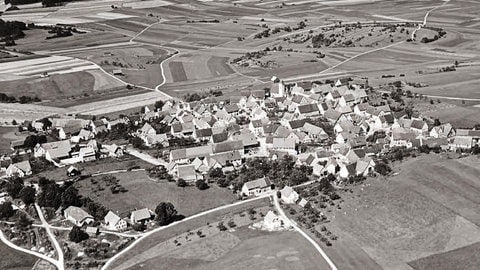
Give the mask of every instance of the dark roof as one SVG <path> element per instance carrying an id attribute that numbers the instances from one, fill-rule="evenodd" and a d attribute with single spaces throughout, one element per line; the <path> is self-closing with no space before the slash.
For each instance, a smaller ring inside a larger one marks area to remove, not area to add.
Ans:
<path id="1" fill-rule="evenodd" d="M 197 137 L 207 137 L 212 135 L 212 129 L 210 128 L 206 128 L 208 129 L 199 129 L 195 130 L 195 133 Z"/>
<path id="2" fill-rule="evenodd" d="M 306 122 L 306 120 L 305 119 L 302 119 L 298 120 L 294 120 L 289 122 L 290 127 L 293 129 L 297 129 L 303 127 Z"/>
<path id="3" fill-rule="evenodd" d="M 223 133 L 220 133 L 212 135 L 213 142 L 216 143 L 223 142 L 227 140 L 228 138 L 228 134 L 225 132 L 221 132 Z"/>
<path id="4" fill-rule="evenodd" d="M 305 81 L 303 82 L 299 82 L 298 81 L 297 86 L 304 88 L 303 89 L 308 91 L 309 90 L 312 88 L 312 82 L 310 81 Z"/>
<path id="5" fill-rule="evenodd" d="M 218 143 L 213 144 L 213 153 L 219 153 L 243 149 L 243 142 L 241 141 L 228 141 L 224 142 Z"/>
<path id="6" fill-rule="evenodd" d="M 307 113 L 318 112 L 319 110 L 317 104 L 304 104 L 306 105 L 302 105 L 298 106 L 299 112 L 302 113 Z"/>
<path id="7" fill-rule="evenodd" d="M 255 91 L 251 91 L 251 95 L 256 98 L 263 99 L 265 98 L 265 91 L 263 90 L 253 90 Z"/>

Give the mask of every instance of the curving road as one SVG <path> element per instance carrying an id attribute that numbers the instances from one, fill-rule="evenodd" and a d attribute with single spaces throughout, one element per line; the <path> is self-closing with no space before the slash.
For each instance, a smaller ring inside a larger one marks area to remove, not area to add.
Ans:
<path id="1" fill-rule="evenodd" d="M 416 36 L 416 32 L 420 30 L 422 28 L 426 26 L 428 17 L 429 17 L 430 13 L 431 13 L 436 10 L 444 6 L 450 2 L 452 0 L 445 0 L 443 4 L 440 5 L 433 8 L 426 13 L 423 20 L 423 23 L 421 24 L 412 32 L 411 38 L 414 42 Z"/>
<path id="2" fill-rule="evenodd" d="M 313 239 L 299 227 L 298 226 L 295 221 L 292 220 L 288 218 L 284 211 L 281 207 L 279 203 L 278 198 L 277 196 L 273 196 L 274 200 L 274 203 L 277 210 L 284 220 L 288 220 L 294 229 L 294 230 L 301 234 L 307 241 L 311 243 L 320 254 L 327 263 L 329 266 L 331 270 L 337 270 L 336 266 L 333 262 L 318 244 L 314 239 Z"/>
<path id="3" fill-rule="evenodd" d="M 48 223 L 44 217 L 43 213 L 39 205 L 35 203 L 35 207 L 39 216 L 40 219 L 47 233 L 57 252 L 58 259 L 56 265 L 58 270 L 64 270 L 64 254 L 62 249 L 60 245 L 56 239 L 54 234 L 52 233 L 50 225 Z"/>

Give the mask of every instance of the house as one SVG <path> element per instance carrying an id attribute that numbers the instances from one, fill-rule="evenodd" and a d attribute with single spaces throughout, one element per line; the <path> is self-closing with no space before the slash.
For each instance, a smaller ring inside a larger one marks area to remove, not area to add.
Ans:
<path id="1" fill-rule="evenodd" d="M 73 166 L 70 166 L 67 170 L 67 176 L 74 177 L 72 176 L 77 176 L 81 174 L 81 171 L 77 168 Z"/>
<path id="2" fill-rule="evenodd" d="M 119 146 L 115 145 L 117 144 L 114 144 L 110 145 L 102 145 L 102 147 L 106 150 L 107 150 L 109 156 L 114 157 L 119 157 L 123 156 L 124 152 L 123 148 Z"/>
<path id="3" fill-rule="evenodd" d="M 127 222 L 111 211 L 109 211 L 105 217 L 104 219 L 105 225 L 108 230 L 117 231 L 122 231 L 126 229 L 127 227 Z"/>
<path id="4" fill-rule="evenodd" d="M 63 159 L 66 159 L 70 157 L 70 152 L 72 148 L 69 140 L 65 140 L 61 141 L 58 141 L 49 143 L 37 144 L 34 149 L 34 156 L 38 158 L 44 156 L 47 160 L 52 162 L 55 161 L 59 161 Z"/>
<path id="5" fill-rule="evenodd" d="M 118 76 L 122 76 L 123 74 L 122 70 L 120 69 L 114 69 L 112 72 L 113 75 Z"/>
<path id="6" fill-rule="evenodd" d="M 280 192 L 282 201 L 287 204 L 294 204 L 299 199 L 299 195 L 298 194 L 293 188 L 289 186 L 285 186 Z"/>
<path id="7" fill-rule="evenodd" d="M 80 227 L 86 224 L 90 224 L 94 222 L 94 220 L 93 216 L 92 216 L 82 209 L 78 207 L 72 206 L 70 206 L 64 210 L 64 217 L 75 225 Z"/>
<path id="8" fill-rule="evenodd" d="M 429 134 L 431 137 L 436 138 L 448 138 L 454 136 L 455 136 L 455 130 L 452 126 L 452 125 L 448 123 L 442 125 L 433 127 Z"/>
<path id="9" fill-rule="evenodd" d="M 86 147 L 84 147 L 80 148 L 79 155 L 80 158 L 85 162 L 93 161 L 96 160 L 96 153 L 94 148 L 90 146 Z"/>
<path id="10" fill-rule="evenodd" d="M 32 174 L 32 171 L 31 166 L 28 160 L 26 161 L 24 161 L 16 163 L 11 164 L 7 167 L 6 171 L 6 175 L 7 177 L 11 177 L 16 176 L 21 178 Z"/>
<path id="11" fill-rule="evenodd" d="M 263 194 L 271 190 L 272 189 L 270 181 L 264 177 L 258 179 L 244 183 L 241 190 L 241 194 L 244 196 L 258 196 Z"/>
<path id="12" fill-rule="evenodd" d="M 130 219 L 131 222 L 135 224 L 136 223 L 143 223 L 148 221 L 152 219 L 152 214 L 148 208 L 145 208 L 137 210 L 131 212 Z"/>
<path id="13" fill-rule="evenodd" d="M 265 230 L 272 231 L 278 230 L 280 228 L 284 225 L 284 223 L 282 219 L 272 211 L 271 210 L 265 215 L 262 226 Z"/>
<path id="14" fill-rule="evenodd" d="M 142 127 L 141 129 L 137 130 L 137 134 L 141 136 L 146 136 L 148 134 L 152 134 L 152 135 L 156 134 L 156 130 L 148 123 L 145 123 Z"/>
<path id="15" fill-rule="evenodd" d="M 295 147 L 296 146 L 296 142 L 294 138 L 273 138 L 272 150 L 277 151 L 282 151 L 287 152 L 293 154 L 297 154 Z"/>
<path id="16" fill-rule="evenodd" d="M 99 232 L 99 228 L 97 227 L 87 226 L 89 227 L 86 227 L 85 231 L 90 237 L 94 237 L 97 236 Z"/>
<path id="17" fill-rule="evenodd" d="M 311 103 L 313 104 L 307 104 L 299 105 L 296 110 L 296 114 L 297 113 L 302 117 L 306 118 L 320 115 L 320 112 L 317 104 L 315 103 Z"/>
<path id="18" fill-rule="evenodd" d="M 458 149 L 471 149 L 473 144 L 473 140 L 472 136 L 457 136 L 459 135 L 455 136 L 453 142 L 449 144 L 449 146 L 452 151 L 456 151 Z"/>
<path id="19" fill-rule="evenodd" d="M 187 182 L 194 182 L 197 180 L 197 176 L 194 165 L 179 165 L 177 168 L 177 177 L 186 181 Z"/>

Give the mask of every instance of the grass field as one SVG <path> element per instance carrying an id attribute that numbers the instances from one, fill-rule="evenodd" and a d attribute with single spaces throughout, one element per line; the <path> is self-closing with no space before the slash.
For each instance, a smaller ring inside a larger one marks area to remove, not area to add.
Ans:
<path id="1" fill-rule="evenodd" d="M 183 188 L 177 187 L 175 183 L 171 183 L 163 181 L 159 182 L 155 182 L 149 178 L 145 171 L 140 171 L 136 172 L 131 172 L 111 174 L 120 180 L 119 183 L 129 191 L 125 193 L 112 194 L 107 186 L 104 191 L 95 191 L 95 187 L 88 179 L 75 183 L 81 194 L 82 194 L 100 202 L 108 208 L 121 213 L 127 213 L 132 210 L 147 207 L 152 210 L 161 202 L 169 202 L 173 203 L 179 214 L 187 216 L 222 205 L 232 203 L 237 199 L 230 190 L 220 188 L 213 186 L 206 190 L 202 191 L 193 186 Z M 102 175 L 94 178 L 101 183 Z"/>
<path id="2" fill-rule="evenodd" d="M 125 266 L 129 267 L 133 265 L 140 264 L 145 260 L 145 253 L 155 252 L 155 248 L 157 245 L 185 232 L 192 231 L 200 227 L 222 220 L 227 215 L 243 212 L 252 208 L 264 207 L 270 205 L 270 202 L 268 198 L 258 200 L 235 206 L 230 208 L 213 212 L 203 216 L 180 223 L 176 225 L 157 232 L 147 238 L 143 239 L 140 243 L 117 259 L 114 262 L 108 269 L 124 270 Z"/>
<path id="3" fill-rule="evenodd" d="M 15 127 L 6 127 L 0 126 L 0 137 L 1 141 L 0 146 L 0 155 L 3 153 L 8 153 L 12 152 L 10 148 L 10 142 L 16 140 L 23 139 L 25 136 L 20 135 L 16 133 L 19 129 Z"/>
<path id="4" fill-rule="evenodd" d="M 431 154 L 408 160 L 394 168 L 399 174 L 390 178 L 369 179 L 364 185 L 355 188 L 353 195 L 346 193 L 342 197 L 345 201 L 342 205 L 342 209 L 338 209 L 328 214 L 332 222 L 326 226 L 341 239 L 352 241 L 350 257 L 335 256 L 337 264 L 345 266 L 341 269 L 358 269 L 347 258 L 367 255 L 383 269 L 410 269 L 407 263 L 430 256 L 428 260 L 413 263 L 424 267 L 418 269 L 438 269 L 432 266 L 437 265 L 443 256 L 432 256 L 459 249 L 480 242 L 480 214 L 476 210 L 480 205 L 480 183 L 478 177 L 480 170 L 478 166 L 479 158 L 474 156 L 460 159 L 453 159 Z M 478 258 L 473 258 L 473 264 L 480 265 Z M 337 252 L 335 247 L 327 252 L 333 254 Z"/>
<path id="5" fill-rule="evenodd" d="M 29 255 L 25 253 L 16 251 L 10 248 L 1 242 L 0 243 L 0 253 L 2 257 L 0 260 L 0 269 L 5 270 L 31 270 L 37 260 L 36 257 Z"/>
<path id="6" fill-rule="evenodd" d="M 236 270 L 253 269 L 269 269 L 290 270 L 313 269 L 328 270 L 328 266 L 318 254 L 302 236 L 295 232 L 268 232 L 254 231 L 243 227 L 232 233 L 221 233 L 203 239 L 191 244 L 184 245 L 164 254 L 149 260 L 143 261 L 139 266 L 151 269 L 192 269 L 196 270 L 219 269 L 232 269 Z M 137 269 L 138 265 L 126 269 Z"/>

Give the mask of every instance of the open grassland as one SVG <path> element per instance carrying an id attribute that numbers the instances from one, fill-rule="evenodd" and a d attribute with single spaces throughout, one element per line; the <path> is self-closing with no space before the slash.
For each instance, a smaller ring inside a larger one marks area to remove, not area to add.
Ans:
<path id="1" fill-rule="evenodd" d="M 429 256 L 456 250 L 480 242 L 480 214 L 476 210 L 480 205 L 478 194 L 480 190 L 479 173 L 480 175 L 479 158 L 475 156 L 458 159 L 452 159 L 432 154 L 405 161 L 394 168 L 399 174 L 389 178 L 369 179 L 363 186 L 354 188 L 353 194 L 345 193 L 343 197 L 345 201 L 341 208 L 328 214 L 332 221 L 327 227 L 341 239 L 353 241 L 351 253 L 360 256 L 366 254 L 383 269 L 409 269 L 408 263 Z M 343 269 L 358 269 L 346 258 L 334 255 L 337 265 L 344 265 Z M 422 269 L 435 269 L 435 258 L 439 259 L 444 256 L 433 256 L 429 265 L 423 264 Z M 476 260 L 473 264 L 479 265 L 480 261 Z M 336 254 L 332 252 L 327 249 L 327 253 Z"/>
<path id="2" fill-rule="evenodd" d="M 136 265 L 126 269 L 137 269 L 136 267 L 141 266 L 153 269 L 193 269 L 197 270 L 218 269 L 233 269 L 237 270 L 252 269 L 277 269 L 281 270 L 314 269 L 328 269 L 328 265 L 323 260 L 304 238 L 299 234 L 295 232 L 268 232 L 254 231 L 244 227 L 230 233 L 226 232 L 217 234 L 200 240 L 193 243 L 188 243 L 163 254 L 159 253 L 155 258 L 143 261 L 140 265 Z"/>
<path id="3" fill-rule="evenodd" d="M 12 249 L 1 242 L 0 243 L 0 253 L 2 257 L 0 260 L 0 269 L 5 270 L 31 270 L 37 260 L 34 256 L 17 251 Z"/>
<path id="4" fill-rule="evenodd" d="M 129 191 L 125 193 L 112 194 L 108 186 L 103 190 L 99 190 L 93 185 L 89 179 L 75 183 L 81 194 L 88 196 L 104 205 L 108 208 L 121 213 L 127 213 L 132 210 L 147 207 L 152 210 L 162 201 L 173 203 L 180 215 L 187 216 L 219 206 L 233 202 L 236 198 L 230 190 L 220 188 L 213 186 L 206 190 L 202 191 L 193 186 L 183 188 L 177 187 L 175 183 L 171 183 L 163 181 L 157 182 L 149 178 L 146 172 L 142 171 L 111 174 L 120 180 L 119 184 L 125 187 Z M 102 185 L 102 176 L 93 178 Z"/>

